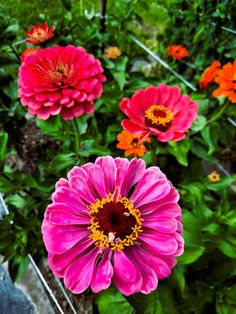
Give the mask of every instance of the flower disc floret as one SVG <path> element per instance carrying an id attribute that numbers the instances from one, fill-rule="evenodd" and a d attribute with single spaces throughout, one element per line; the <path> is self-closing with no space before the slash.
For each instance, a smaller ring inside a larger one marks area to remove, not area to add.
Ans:
<path id="1" fill-rule="evenodd" d="M 109 157 L 98 157 L 94 164 L 88 163 L 80 167 L 74 167 L 68 174 L 67 179 L 61 179 L 57 182 L 55 191 L 52 196 L 52 203 L 47 207 L 42 226 L 43 239 L 48 253 L 48 264 L 56 276 L 64 278 L 65 286 L 75 293 L 81 293 L 90 286 L 93 292 L 99 292 L 109 287 L 112 281 L 122 293 L 126 295 L 141 292 L 146 294 L 156 289 L 158 284 L 158 280 L 168 277 L 176 262 L 176 257 L 183 253 L 184 243 L 182 236 L 181 209 L 177 203 L 179 196 L 175 188 L 158 167 L 151 167 L 147 169 L 145 163 L 142 159 L 134 159 L 116 158 Z"/>
<path id="2" fill-rule="evenodd" d="M 63 47 L 55 46 L 51 48 L 40 49 L 34 54 L 27 57 L 19 69 L 19 79 L 18 83 L 20 87 L 18 92 L 22 105 L 28 107 L 29 114 L 36 115 L 40 119 L 46 120 L 52 115 L 62 114 L 62 119 L 69 120 L 82 115 L 92 113 L 94 109 L 93 105 L 93 101 L 97 98 L 101 96 L 103 89 L 102 82 L 106 81 L 100 62 L 93 56 L 87 53 L 84 48 L 71 46 Z"/>
<path id="3" fill-rule="evenodd" d="M 138 234 L 143 231 L 142 229 L 142 218 L 140 218 L 141 213 L 138 209 L 134 209 L 132 203 L 126 198 L 121 198 L 117 201 L 114 201 L 112 195 L 108 195 L 106 199 L 99 200 L 94 204 L 90 205 L 91 225 L 88 229 L 93 233 L 90 236 L 93 240 L 95 244 L 103 249 L 109 247 L 113 250 L 117 249 L 122 250 L 127 246 L 133 245 L 138 238 Z"/>

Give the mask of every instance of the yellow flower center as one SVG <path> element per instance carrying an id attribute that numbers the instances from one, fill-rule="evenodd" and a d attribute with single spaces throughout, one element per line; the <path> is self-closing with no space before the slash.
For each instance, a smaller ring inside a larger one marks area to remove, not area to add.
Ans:
<path id="1" fill-rule="evenodd" d="M 165 107 L 163 106 L 155 105 L 151 105 L 145 112 L 145 123 L 147 126 L 155 128 L 161 131 L 166 131 L 169 127 L 170 126 L 173 119 L 173 113 Z"/>
<path id="2" fill-rule="evenodd" d="M 96 203 L 89 206 L 89 212 L 91 216 L 91 224 L 88 228 L 91 232 L 90 238 L 91 237 L 95 245 L 100 247 L 102 249 L 111 248 L 111 250 L 122 250 L 126 247 L 134 244 L 134 243 L 138 238 L 139 233 L 142 232 L 142 223 L 143 219 L 139 217 L 142 215 L 139 210 L 134 208 L 132 204 L 129 199 L 120 197 L 116 202 L 113 197 L 110 193 L 107 197 L 96 201 Z"/>

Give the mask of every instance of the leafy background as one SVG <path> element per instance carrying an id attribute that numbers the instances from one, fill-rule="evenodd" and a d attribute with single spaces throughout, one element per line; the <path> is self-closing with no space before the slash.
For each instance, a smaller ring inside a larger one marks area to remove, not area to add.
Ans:
<path id="1" fill-rule="evenodd" d="M 46 255 L 42 242 L 40 229 L 44 211 L 50 199 L 56 181 L 65 175 L 72 166 L 95 160 L 98 155 L 123 156 L 124 152 L 116 148 L 116 136 L 122 129 L 120 124 L 122 117 L 118 104 L 121 99 L 132 95 L 135 90 L 162 82 L 178 86 L 199 103 L 199 115 L 187 137 L 180 142 L 158 143 L 154 142 L 152 146 L 157 156 L 157 164 L 174 184 L 180 193 L 184 227 L 185 253 L 180 257 L 171 277 L 159 283 L 159 288 L 154 293 L 125 298 L 114 287 L 94 296 L 94 312 L 104 313 L 215 313 L 219 314 L 236 313 L 236 250 L 235 165 L 236 159 L 235 124 L 236 104 L 229 104 L 223 114 L 219 113 L 227 101 L 224 97 L 212 98 L 214 85 L 206 90 L 200 90 L 198 84 L 202 71 L 215 60 L 220 60 L 222 64 L 236 60 L 236 26 L 233 18 L 236 7 L 235 1 L 159 1 L 129 0 L 107 1 L 107 11 L 106 32 L 100 32 L 99 2 L 87 1 L 54 0 L 41 2 L 34 0 L 27 2 L 8 0 L 0 5 L 0 39 L 2 43 L 0 50 L 0 190 L 4 195 L 10 214 L 0 221 L 0 253 L 8 260 L 12 277 L 18 281 L 23 275 L 28 265 L 27 253 L 31 253 L 38 262 Z M 55 36 L 47 46 L 72 44 L 83 46 L 101 60 L 107 79 L 102 97 L 95 102 L 95 114 L 78 119 L 82 137 L 82 145 L 79 153 L 75 154 L 73 125 L 56 117 L 43 121 L 29 117 L 17 98 L 17 74 L 20 63 L 18 57 L 27 46 L 23 41 L 25 32 L 33 25 L 44 21 L 56 27 Z M 192 90 L 145 52 L 131 39 L 130 34 L 136 37 L 197 88 Z M 189 50 L 189 56 L 181 62 L 167 56 L 167 45 L 182 44 Z M 123 55 L 117 60 L 113 61 L 103 57 L 104 48 L 115 45 L 121 48 Z M 214 169 L 222 174 L 218 183 L 210 183 L 207 176 Z M 153 164 L 150 151 L 143 157 L 148 165 Z"/>

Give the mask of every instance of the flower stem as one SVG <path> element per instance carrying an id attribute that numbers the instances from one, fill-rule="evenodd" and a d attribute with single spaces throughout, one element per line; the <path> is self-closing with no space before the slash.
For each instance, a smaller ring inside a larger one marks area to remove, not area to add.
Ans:
<path id="1" fill-rule="evenodd" d="M 73 123 L 75 134 L 75 151 L 77 156 L 78 156 L 80 151 L 81 145 L 81 140 L 80 131 L 79 124 L 76 118 L 73 119 Z"/>
<path id="2" fill-rule="evenodd" d="M 151 157 L 152 165 L 155 166 L 157 162 L 157 156 L 156 151 L 157 141 L 155 137 L 152 137 L 151 146 Z"/>
<path id="3" fill-rule="evenodd" d="M 208 122 L 209 123 L 211 123 L 215 121 L 222 116 L 224 112 L 228 106 L 228 102 L 226 102 L 224 106 L 222 106 L 221 110 L 217 112 L 218 113 L 212 115 L 212 116 Z"/>

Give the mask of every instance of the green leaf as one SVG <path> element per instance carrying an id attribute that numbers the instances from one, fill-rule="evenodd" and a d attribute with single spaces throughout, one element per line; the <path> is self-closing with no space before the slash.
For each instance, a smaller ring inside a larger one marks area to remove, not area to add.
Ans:
<path id="1" fill-rule="evenodd" d="M 150 293 L 147 295 L 140 293 L 129 296 L 127 299 L 131 305 L 135 308 L 137 314 L 141 314 L 145 313 L 146 314 L 154 314 L 154 313 L 158 314 L 157 310 L 158 308 L 157 299 L 158 301 L 157 295 L 157 291 L 153 291 L 155 292 Z"/>
<path id="2" fill-rule="evenodd" d="M 59 154 L 53 158 L 53 159 L 50 164 L 50 169 L 54 172 L 58 172 L 68 167 L 68 168 L 74 166 L 75 164 L 75 159 L 76 157 L 74 153 L 65 153 L 63 154 Z"/>
<path id="3" fill-rule="evenodd" d="M 103 291 L 95 296 L 95 302 L 97 305 L 99 310 L 99 314 L 106 314 L 110 313 L 115 314 L 130 314 L 134 313 L 134 309 L 133 308 L 125 298 L 115 287 L 112 287 L 108 289 L 104 291 Z"/>
<path id="4" fill-rule="evenodd" d="M 168 149 L 171 154 L 174 155 L 179 163 L 184 166 L 188 166 L 188 164 L 187 155 L 190 148 L 190 142 L 188 138 L 185 139 L 179 142 L 176 142 L 172 141 L 168 142 L 169 146 L 169 149 Z"/>
<path id="5" fill-rule="evenodd" d="M 0 134 L 0 165 L 2 165 L 3 161 L 4 163 L 6 153 L 8 138 L 8 133 L 7 133 L 3 131 L 1 131 Z"/>
<path id="6" fill-rule="evenodd" d="M 63 124 L 62 126 L 61 118 L 58 116 L 53 116 L 55 117 L 51 117 L 47 120 L 44 120 L 36 119 L 36 123 L 38 127 L 40 127 L 41 130 L 43 134 L 47 134 L 56 139 L 63 140 L 65 139 L 65 133 L 63 129 Z"/>
<path id="7" fill-rule="evenodd" d="M 201 130 L 205 127 L 207 120 L 205 116 L 202 116 L 200 114 L 194 122 L 192 126 L 191 131 L 196 132 L 200 131 Z"/>
<path id="8" fill-rule="evenodd" d="M 117 73 L 113 73 L 114 78 L 118 84 L 120 88 L 120 90 L 123 90 L 126 80 L 125 79 L 125 72 L 115 72 Z"/>
<path id="9" fill-rule="evenodd" d="M 15 194 L 8 196 L 5 200 L 6 204 L 10 204 L 16 207 L 17 208 L 21 209 L 25 207 L 26 203 L 26 202 L 25 198 L 17 194 Z"/>
<path id="10" fill-rule="evenodd" d="M 205 249 L 203 246 L 187 243 L 185 245 L 184 253 L 182 256 L 178 257 L 178 262 L 181 264 L 190 264 L 194 262 L 200 257 L 202 256 L 205 250 Z"/>
<path id="11" fill-rule="evenodd" d="M 80 155 L 84 157 L 88 157 L 91 155 L 100 155 L 102 156 L 109 155 L 111 152 L 107 147 L 96 144 L 94 144 L 94 140 L 92 137 L 91 139 L 87 139 L 82 141 L 82 143 L 80 151 Z"/>
<path id="12" fill-rule="evenodd" d="M 230 239 L 224 239 L 226 240 L 221 240 L 218 247 L 219 247 L 220 250 L 227 256 L 231 258 L 236 258 L 236 243 L 230 243 L 230 241 L 226 241 Z"/>
<path id="13" fill-rule="evenodd" d="M 206 126 L 201 132 L 203 138 L 205 143 L 209 146 L 208 153 L 210 155 L 217 149 L 217 145 L 220 129 L 220 127 L 218 123 L 211 123 L 211 125 Z"/>
<path id="14" fill-rule="evenodd" d="M 119 59 L 116 63 L 116 71 L 119 72 L 125 72 L 126 70 L 127 63 L 128 61 L 128 57 L 126 56 L 124 56 L 120 58 Z"/>
<path id="15" fill-rule="evenodd" d="M 234 180 L 233 179 L 232 177 L 221 177 L 219 181 L 214 183 L 207 183 L 206 185 L 207 189 L 214 191 L 218 191 L 222 190 L 226 188 L 231 184 L 232 184 Z"/>

